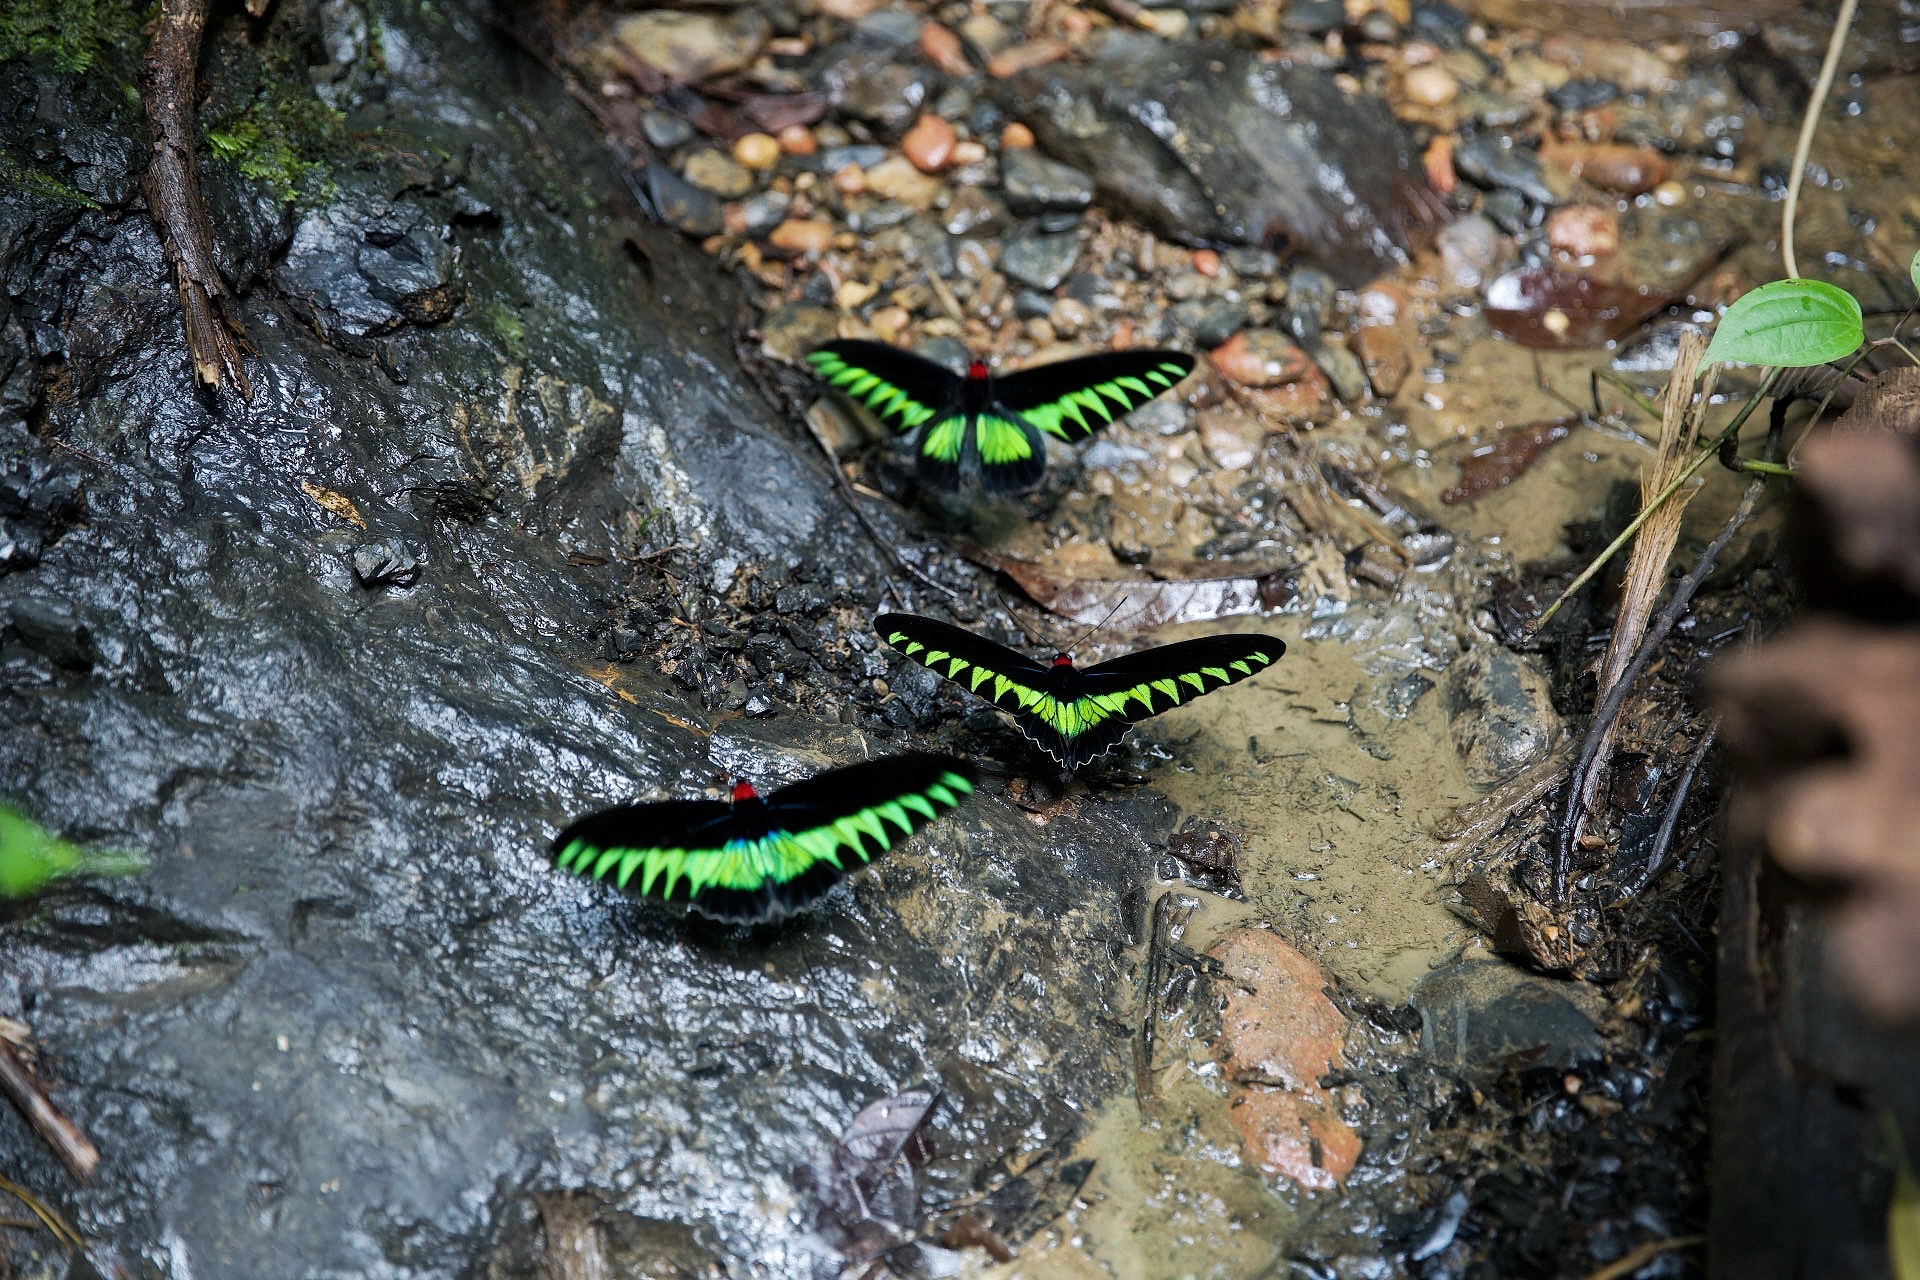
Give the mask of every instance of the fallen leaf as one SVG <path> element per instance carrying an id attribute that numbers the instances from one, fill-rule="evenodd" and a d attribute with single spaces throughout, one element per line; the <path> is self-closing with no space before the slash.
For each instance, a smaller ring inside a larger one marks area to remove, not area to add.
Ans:
<path id="1" fill-rule="evenodd" d="M 1633 332 L 1645 321 L 1680 299 L 1679 291 L 1607 281 L 1550 266 L 1523 267 L 1500 276 L 1487 289 L 1483 313 L 1495 331 L 1526 347 L 1541 349 L 1570 349 L 1600 346 Z"/>
<path id="2" fill-rule="evenodd" d="M 343 494 L 308 481 L 302 481 L 301 486 L 302 492 L 326 511 L 363 529 L 368 526 L 353 502 Z"/>
<path id="3" fill-rule="evenodd" d="M 872 1259 L 914 1239 L 921 1218 L 915 1170 L 931 1155 L 922 1131 L 938 1096 L 930 1090 L 913 1090 L 869 1104 L 858 1113 L 829 1155 L 795 1171 L 795 1182 L 814 1199 L 816 1232 L 850 1264 Z"/>
<path id="4" fill-rule="evenodd" d="M 1271 611 L 1284 606 L 1295 594 L 1286 568 L 1250 573 L 1247 567 L 1204 561 L 1178 561 L 1153 564 L 1145 577 L 1082 577 L 1030 562 L 975 549 L 968 558 L 1006 574 L 1036 603 L 1065 619 L 1089 626 L 1103 623 L 1122 632 L 1146 632 L 1166 625 Z"/>
<path id="5" fill-rule="evenodd" d="M 1440 495 L 1440 502 L 1450 505 L 1470 501 L 1488 491 L 1506 486 L 1526 472 L 1546 449 L 1569 435 L 1573 419 L 1563 418 L 1517 427 L 1504 431 L 1492 441 L 1475 447 L 1461 460 L 1459 481 Z"/>

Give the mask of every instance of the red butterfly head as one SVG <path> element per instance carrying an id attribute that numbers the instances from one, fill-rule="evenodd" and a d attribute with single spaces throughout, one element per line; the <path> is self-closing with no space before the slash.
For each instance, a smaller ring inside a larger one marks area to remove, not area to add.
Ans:
<path id="1" fill-rule="evenodd" d="M 1063 653 L 1058 653 L 1053 660 L 1052 666 L 1055 670 L 1064 667 L 1070 667 L 1073 665 L 1070 655 Z"/>
<path id="2" fill-rule="evenodd" d="M 735 803 L 759 798 L 756 789 L 749 783 L 741 781 L 733 784 L 731 791 L 730 798 Z"/>
<path id="3" fill-rule="evenodd" d="M 971 361 L 968 367 L 967 378 L 972 381 L 981 381 L 987 379 L 989 375 L 988 367 L 984 361 L 976 359 Z"/>

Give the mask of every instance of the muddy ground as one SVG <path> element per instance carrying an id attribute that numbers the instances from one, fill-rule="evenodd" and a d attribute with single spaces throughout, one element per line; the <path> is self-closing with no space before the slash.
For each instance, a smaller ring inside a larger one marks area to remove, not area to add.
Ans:
<path id="1" fill-rule="evenodd" d="M 1785 6 L 1761 37 L 1701 5 L 1632 31 L 1583 4 L 1536 28 L 1509 6 L 936 4 L 819 2 L 672 10 L 669 33 L 598 6 L 280 4 L 262 21 L 217 14 L 203 62 L 203 180 L 256 387 L 251 401 L 194 384 L 160 247 L 140 194 L 139 14 L 98 4 L 90 25 L 2 27 L 0 453 L 0 794 L 72 838 L 145 854 L 145 875 L 73 885 L 0 910 L 0 1002 L 43 1080 L 106 1156 L 91 1182 L 75 1184 L 14 1113 L 0 1113 L 0 1167 L 76 1223 L 103 1275 L 564 1277 L 568 1248 L 626 1276 L 1581 1277 L 1653 1244 L 1639 1277 L 1704 1274 L 1719 766 L 1695 784 L 1661 875 L 1638 879 L 1701 721 L 1690 692 L 1707 659 L 1785 612 L 1773 501 L 1728 554 L 1630 708 L 1559 963 L 1545 964 L 1502 923 L 1539 885 L 1539 845 L 1612 618 L 1611 575 L 1537 639 L 1524 626 L 1626 519 L 1656 425 L 1596 368 L 1655 395 L 1682 329 L 1777 270 L 1778 193 L 1824 24 Z M 935 746 L 981 763 L 980 799 L 784 928 L 729 932 L 553 875 L 544 844 L 584 809 Z M 835 334 L 1015 363 L 1149 341 L 1212 353 L 1187 385 L 1054 461 L 1040 490 L 1007 503 L 921 492 L 905 450 L 813 384 L 798 357 Z M 1069 785 L 994 711 L 888 654 L 868 624 L 890 608 L 934 613 L 1025 646 L 1018 621 L 1089 660 L 1218 627 L 1272 631 L 1290 652 L 1263 676 L 1155 719 Z M 1867 301 L 1896 298 L 1916 210 L 1903 173 L 1914 54 L 1888 13 L 1868 13 L 1818 145 L 1800 252 Z M 1548 306 L 1501 318 L 1496 281 L 1529 266 L 1660 288 L 1649 322 L 1558 349 L 1537 345 Z M 925 1090 L 928 1156 L 867 1171 L 888 1193 L 857 1211 L 823 1167 L 864 1106 Z M 1726 519 L 1744 481 L 1716 470 L 1687 510 L 1682 562 Z M 45 1231 L 0 1225 L 5 1262 L 23 1275 L 71 1274 Z M 1754 382 L 1729 372 L 1716 425 Z"/>

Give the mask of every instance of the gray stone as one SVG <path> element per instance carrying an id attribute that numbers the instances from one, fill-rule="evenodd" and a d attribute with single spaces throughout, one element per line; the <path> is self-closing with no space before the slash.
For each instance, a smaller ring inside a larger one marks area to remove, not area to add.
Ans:
<path id="1" fill-rule="evenodd" d="M 1266 245 L 1283 238 L 1296 253 L 1348 284 L 1360 283 L 1405 260 L 1405 232 L 1438 221 L 1441 203 L 1418 172 L 1409 140 L 1380 99 L 1344 94 L 1326 72 L 1262 60 L 1249 51 L 1210 41 L 1168 43 L 1117 31 L 1091 43 L 1095 58 L 1083 66 L 1056 64 L 1014 76 L 997 87 L 1001 105 L 1030 126 L 1047 153 L 1095 177 L 1098 194 L 1160 235 L 1187 244 Z"/>
<path id="2" fill-rule="evenodd" d="M 1195 298 L 1177 304 L 1171 309 L 1174 320 L 1193 336 L 1193 341 L 1201 347 L 1211 348 L 1219 346 L 1248 324 L 1249 312 L 1246 303 L 1219 298 Z"/>
<path id="3" fill-rule="evenodd" d="M 1608 1006 L 1603 994 L 1582 982 L 1544 978 L 1497 959 L 1461 959 L 1428 975 L 1415 986 L 1410 1001 L 1421 1017 L 1421 1052 L 1442 1065 L 1473 1072 L 1496 1072 L 1506 1066 L 1546 1066 L 1564 1069 L 1599 1056 L 1605 1049 L 1597 1024 Z"/>
<path id="4" fill-rule="evenodd" d="M 900 138 L 928 103 L 935 73 L 921 63 L 896 60 L 891 53 L 859 52 L 829 66 L 822 77 L 828 94 L 842 112 L 869 125 L 881 136 L 891 142 Z"/>
<path id="5" fill-rule="evenodd" d="M 614 25 L 612 38 L 630 54 L 673 80 L 694 83 L 748 68 L 773 33 L 768 19 L 755 8 L 742 8 L 725 15 L 664 10 L 652 10 L 623 17 Z"/>
<path id="6" fill-rule="evenodd" d="M 1560 729 L 1560 720 L 1552 705 L 1548 679 L 1538 660 L 1484 640 L 1450 664 L 1442 682 L 1452 741 L 1473 784 L 1491 788 L 1546 758 Z"/>
<path id="7" fill-rule="evenodd" d="M 1017 215 L 1029 215 L 1047 212 L 1080 212 L 1091 204 L 1094 194 L 1094 180 L 1077 169 L 1046 157 L 1031 148 L 1004 149 L 1001 154 L 1002 188 L 1009 208 Z"/>
<path id="8" fill-rule="evenodd" d="M 456 256 L 447 228 L 414 204 L 392 204 L 367 194 L 348 192 L 332 205 L 308 214 L 297 226 L 285 258 L 274 272 L 274 281 L 296 310 L 322 332 L 354 339 L 390 331 L 409 321 L 431 323 L 448 318 L 457 300 L 449 289 Z"/>
<path id="9" fill-rule="evenodd" d="M 702 238 L 718 234 L 724 229 L 724 208 L 718 197 L 688 182 L 666 165 L 656 160 L 648 163 L 645 173 L 645 183 L 648 196 L 662 222 L 690 236 Z"/>
<path id="10" fill-rule="evenodd" d="M 418 582 L 423 568 L 423 560 L 418 550 L 399 538 L 389 538 L 360 545 L 351 553 L 350 564 L 355 577 L 361 586 L 370 589 L 390 587 L 409 588 Z"/>
<path id="11" fill-rule="evenodd" d="M 1050 291 L 1058 287 L 1072 269 L 1080 253 L 1082 239 L 1074 232 L 1048 233 L 1023 229 L 1006 239 L 998 267 L 1010 279 L 1038 290 Z"/>
<path id="12" fill-rule="evenodd" d="M 81 670 L 89 667 L 100 657 L 91 628 L 62 603 L 42 598 L 29 597 L 13 602 L 8 614 L 13 632 L 25 643 L 59 666 Z"/>
<path id="13" fill-rule="evenodd" d="M 1455 164 L 1459 172 L 1477 185 L 1490 189 L 1510 189 L 1537 203 L 1550 206 L 1558 204 L 1567 197 L 1560 184 L 1544 167 L 1538 153 L 1504 134 L 1482 133 L 1466 139 L 1455 149 Z"/>
<path id="14" fill-rule="evenodd" d="M 1367 398 L 1370 386 L 1363 364 L 1349 348 L 1322 340 L 1308 345 L 1306 350 L 1328 379 L 1339 399 L 1348 403 L 1359 403 Z"/>
<path id="15" fill-rule="evenodd" d="M 641 115 L 641 131 L 649 144 L 663 151 L 675 150 L 693 140 L 697 133 L 692 124 L 679 115 L 659 110 L 648 110 Z"/>

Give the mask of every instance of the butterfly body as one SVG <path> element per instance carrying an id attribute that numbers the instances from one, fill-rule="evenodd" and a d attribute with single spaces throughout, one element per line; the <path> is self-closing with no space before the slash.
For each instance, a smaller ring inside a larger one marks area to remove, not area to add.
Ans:
<path id="1" fill-rule="evenodd" d="M 733 924 L 779 920 L 814 903 L 846 874 L 962 802 L 973 790 L 972 772 L 960 761 L 937 755 L 917 754 L 884 758 L 829 771 L 762 796 L 748 783 L 735 784 L 729 800 L 672 801 L 624 805 L 600 811 L 567 826 L 552 843 L 556 867 L 590 878 L 609 880 L 625 891 L 667 901 L 685 900 L 695 912 Z"/>
<path id="2" fill-rule="evenodd" d="M 1131 724 L 1258 672 L 1285 653 L 1284 642 L 1272 636 L 1239 633 L 1207 637 L 1144 650 L 1086 668 L 1076 667 L 1069 654 L 1059 653 L 1047 665 L 958 627 L 916 615 L 882 614 L 874 623 L 880 638 L 936 673 L 960 684 L 1010 713 L 1023 733 L 1070 771 L 1116 747 Z"/>
<path id="3" fill-rule="evenodd" d="M 981 360 L 972 361 L 963 377 L 932 361 L 882 343 L 850 340 L 825 343 L 807 358 L 822 378 L 874 412 L 893 430 L 916 435 L 919 473 L 931 488 L 958 489 L 964 475 L 975 474 L 988 491 L 1015 492 L 1034 487 L 1044 474 L 1046 436 L 1074 443 L 1172 387 L 1193 368 L 1193 357 L 1174 351 L 1118 351 L 1055 362 L 995 377 Z"/>

